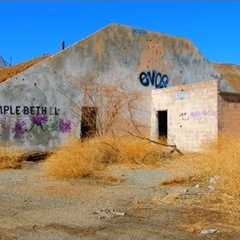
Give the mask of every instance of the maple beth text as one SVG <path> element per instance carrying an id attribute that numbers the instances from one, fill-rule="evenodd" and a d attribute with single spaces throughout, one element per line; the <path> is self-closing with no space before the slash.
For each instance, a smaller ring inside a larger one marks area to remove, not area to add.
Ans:
<path id="1" fill-rule="evenodd" d="M 9 114 L 12 115 L 40 115 L 38 114 L 45 115 L 59 115 L 60 110 L 59 108 L 50 106 L 51 107 L 43 106 L 19 106 L 3 105 L 5 106 L 0 105 L 0 114 L 3 115 Z"/>

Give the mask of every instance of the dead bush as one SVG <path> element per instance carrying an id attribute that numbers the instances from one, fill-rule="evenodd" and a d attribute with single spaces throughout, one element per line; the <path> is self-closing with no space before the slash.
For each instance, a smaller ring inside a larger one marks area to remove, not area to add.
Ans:
<path id="1" fill-rule="evenodd" d="M 1 148 L 0 146 L 0 169 L 13 168 L 20 168 L 21 166 L 22 161 L 21 157 L 23 153 L 21 150 L 11 147 L 6 147 L 2 146 Z"/>
<path id="2" fill-rule="evenodd" d="M 64 146 L 60 147 L 49 156 L 44 164 L 44 169 L 48 176 L 61 177 L 84 177 L 98 174 L 98 172 L 103 170 L 108 166 L 113 164 L 142 165 L 155 166 L 160 164 L 162 153 L 167 150 L 160 146 L 134 137 L 126 136 L 122 137 L 98 137 L 83 141 L 83 142 L 77 139 L 71 140 Z"/>

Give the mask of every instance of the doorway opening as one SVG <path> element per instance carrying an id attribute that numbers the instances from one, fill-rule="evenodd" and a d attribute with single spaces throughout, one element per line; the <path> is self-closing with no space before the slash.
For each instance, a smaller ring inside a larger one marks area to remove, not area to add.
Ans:
<path id="1" fill-rule="evenodd" d="M 157 112 L 158 122 L 158 135 L 159 139 L 164 140 L 162 141 L 167 141 L 168 129 L 168 115 L 167 110 L 163 111 L 159 111 Z"/>
<path id="2" fill-rule="evenodd" d="M 92 137 L 96 136 L 97 130 L 97 108 L 95 107 L 91 107 L 83 106 L 81 110 L 82 115 L 81 120 L 81 138 L 85 138 Z"/>

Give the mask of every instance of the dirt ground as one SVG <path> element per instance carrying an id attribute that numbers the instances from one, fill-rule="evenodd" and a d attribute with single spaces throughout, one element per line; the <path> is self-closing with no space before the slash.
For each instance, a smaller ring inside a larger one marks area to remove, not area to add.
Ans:
<path id="1" fill-rule="evenodd" d="M 173 174 L 166 168 L 153 169 L 147 168 L 137 168 L 133 169 L 120 166 L 111 167 L 108 172 L 120 179 L 119 181 L 113 181 L 89 178 L 73 180 L 51 180 L 42 175 L 42 163 L 25 163 L 22 169 L 4 170 L 0 171 L 0 240 L 41 240 L 45 239 L 58 240 L 72 240 L 79 239 L 90 240 L 94 239 L 105 240 L 109 239 L 120 240 L 151 240 L 160 239 L 175 240 L 221 239 L 228 239 L 235 240 L 240 239 L 240 233 L 237 226 L 230 224 L 226 221 L 222 212 L 201 207 L 201 198 L 208 192 L 204 187 L 179 185 L 164 186 L 160 184 Z"/>

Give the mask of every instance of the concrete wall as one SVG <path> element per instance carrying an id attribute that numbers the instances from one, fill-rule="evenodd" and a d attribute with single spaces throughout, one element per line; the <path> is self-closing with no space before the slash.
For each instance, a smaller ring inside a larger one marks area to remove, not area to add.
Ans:
<path id="1" fill-rule="evenodd" d="M 117 25 L 111 25 L 69 48 L 32 67 L 20 74 L 0 84 L 0 103 L 2 107 L 9 106 L 15 108 L 20 105 L 21 114 L 16 114 L 6 111 L 0 114 L 0 133 L 2 143 L 13 144 L 30 148 L 46 148 L 53 147 L 63 142 L 65 138 L 71 134 L 79 137 L 80 133 L 81 106 L 88 104 L 84 95 L 83 86 L 87 85 L 93 87 L 100 84 L 119 88 L 127 93 L 131 92 L 142 96 L 135 101 L 131 115 L 135 121 L 142 125 L 141 131 L 146 134 L 150 133 L 151 113 L 151 90 L 157 87 L 168 87 L 208 80 L 214 80 L 222 77 L 215 71 L 212 64 L 208 62 L 190 42 L 186 40 L 165 35 Z M 32 117 L 37 113 L 24 114 L 23 110 L 24 106 L 43 107 L 57 109 L 59 115 L 47 113 L 48 119 L 43 120 L 44 128 L 34 123 Z M 132 124 L 124 120 L 128 117 L 121 117 L 119 123 L 126 123 L 127 128 Z M 221 79 L 219 84 L 227 89 L 225 82 Z M 189 129 L 184 135 L 186 139 L 191 133 Z M 120 112 L 128 114 L 124 107 Z M 186 99 L 178 103 L 188 102 Z M 178 110 L 184 112 L 186 109 Z M 196 112 L 198 107 L 196 102 Z M 120 125 L 116 124 L 116 129 Z"/>
<path id="2" fill-rule="evenodd" d="M 218 81 L 206 81 L 194 84 L 182 85 L 166 89 L 153 90 L 152 95 L 152 123 L 151 134 L 152 138 L 157 139 L 158 137 L 158 121 L 156 113 L 161 110 L 168 110 L 168 144 L 176 144 L 178 148 L 187 151 L 196 151 L 200 150 L 203 143 L 207 140 L 216 139 L 218 132 Z"/>
<path id="3" fill-rule="evenodd" d="M 240 136 L 240 126 L 239 128 L 240 120 L 240 96 L 239 94 L 221 93 L 220 92 L 219 99 L 219 133 L 225 135 L 231 135 Z"/>

